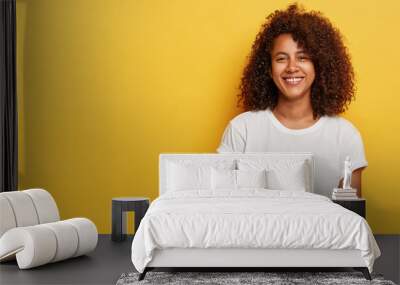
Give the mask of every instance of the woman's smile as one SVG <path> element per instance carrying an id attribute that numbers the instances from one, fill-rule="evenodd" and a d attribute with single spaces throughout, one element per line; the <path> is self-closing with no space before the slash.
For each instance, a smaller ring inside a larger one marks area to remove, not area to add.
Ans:
<path id="1" fill-rule="evenodd" d="M 295 87 L 299 85 L 303 82 L 304 77 L 283 77 L 285 83 L 290 87 Z"/>

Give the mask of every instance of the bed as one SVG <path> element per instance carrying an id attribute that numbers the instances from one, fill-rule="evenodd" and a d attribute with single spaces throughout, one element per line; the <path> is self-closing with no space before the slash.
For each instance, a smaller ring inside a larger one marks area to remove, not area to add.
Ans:
<path id="1" fill-rule="evenodd" d="M 140 274 L 139 280 L 143 279 L 148 271 L 155 268 L 190 267 L 229 267 L 244 271 L 248 268 L 293 267 L 351 267 L 363 272 L 365 278 L 370 280 L 374 261 L 381 254 L 366 219 L 334 203 L 328 198 L 314 193 L 314 161 L 311 153 L 233 153 L 231 154 L 161 154 L 159 158 L 159 186 L 160 196 L 154 200 L 139 226 L 132 243 L 132 262 Z"/>

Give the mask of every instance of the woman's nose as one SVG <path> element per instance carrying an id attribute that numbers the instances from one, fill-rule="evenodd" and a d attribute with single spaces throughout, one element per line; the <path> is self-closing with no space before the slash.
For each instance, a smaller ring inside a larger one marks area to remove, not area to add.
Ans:
<path id="1" fill-rule="evenodd" d="M 291 72 L 297 71 L 298 69 L 297 62 L 296 60 L 292 60 L 292 59 L 288 61 L 288 64 L 286 68 L 286 71 Z"/>

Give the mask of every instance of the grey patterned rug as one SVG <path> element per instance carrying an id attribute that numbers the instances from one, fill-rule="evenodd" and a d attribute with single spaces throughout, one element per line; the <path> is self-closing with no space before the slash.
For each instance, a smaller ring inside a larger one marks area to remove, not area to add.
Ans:
<path id="1" fill-rule="evenodd" d="M 261 284 L 276 285 L 280 284 L 284 285 L 311 284 L 326 284 L 330 285 L 363 284 L 396 285 L 392 281 L 384 280 L 382 275 L 371 274 L 372 281 L 366 280 L 361 272 L 155 272 L 149 271 L 144 280 L 138 281 L 139 273 L 126 273 L 121 276 L 115 285 L 136 285 L 155 284 L 160 285 L 169 284 L 173 285 L 196 284 L 230 285 L 237 284 Z"/>

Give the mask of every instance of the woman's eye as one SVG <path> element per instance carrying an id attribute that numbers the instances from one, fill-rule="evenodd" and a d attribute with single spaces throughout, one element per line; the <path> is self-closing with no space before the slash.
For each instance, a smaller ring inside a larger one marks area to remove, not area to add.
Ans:
<path id="1" fill-rule="evenodd" d="M 298 58 L 302 61 L 304 61 L 308 60 L 308 57 L 300 57 Z"/>

